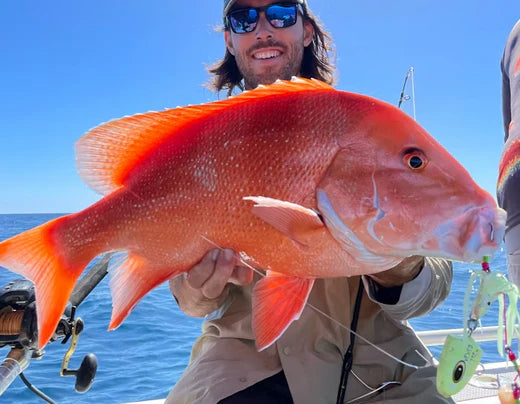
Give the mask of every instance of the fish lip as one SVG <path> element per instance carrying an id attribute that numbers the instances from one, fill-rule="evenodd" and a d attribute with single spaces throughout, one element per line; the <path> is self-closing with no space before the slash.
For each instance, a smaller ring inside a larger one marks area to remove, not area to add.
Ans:
<path id="1" fill-rule="evenodd" d="M 438 226 L 434 234 L 437 236 L 440 255 L 446 258 L 466 262 L 480 262 L 483 256 L 493 255 L 498 248 L 505 231 L 505 226 L 506 214 L 504 210 L 495 206 L 484 205 L 467 209 L 457 218 L 447 221 Z"/>

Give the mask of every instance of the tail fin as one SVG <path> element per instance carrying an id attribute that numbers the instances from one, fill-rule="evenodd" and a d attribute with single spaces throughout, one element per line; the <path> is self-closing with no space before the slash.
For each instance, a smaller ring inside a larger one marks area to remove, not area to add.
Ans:
<path id="1" fill-rule="evenodd" d="M 63 252 L 66 246 L 59 245 L 56 228 L 67 220 L 67 216 L 63 216 L 13 237 L 0 243 L 0 265 L 31 279 L 35 284 L 38 327 L 38 342 L 41 349 L 49 340 L 53 334 L 66 305 L 76 281 L 89 262 L 70 262 Z"/>

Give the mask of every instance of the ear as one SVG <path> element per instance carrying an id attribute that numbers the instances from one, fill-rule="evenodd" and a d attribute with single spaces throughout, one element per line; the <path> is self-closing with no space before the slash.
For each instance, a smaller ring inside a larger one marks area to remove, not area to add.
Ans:
<path id="1" fill-rule="evenodd" d="M 314 28 L 311 22 L 307 20 L 305 21 L 304 22 L 304 47 L 306 47 L 310 45 L 313 39 L 314 32 Z"/>
<path id="2" fill-rule="evenodd" d="M 227 50 L 231 53 L 231 55 L 235 56 L 235 52 L 234 50 L 233 43 L 230 30 L 225 30 L 224 33 L 224 37 Z"/>

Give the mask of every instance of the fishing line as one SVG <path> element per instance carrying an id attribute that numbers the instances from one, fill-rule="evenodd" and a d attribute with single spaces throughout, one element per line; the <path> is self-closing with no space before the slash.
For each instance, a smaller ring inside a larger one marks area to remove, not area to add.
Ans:
<path id="1" fill-rule="evenodd" d="M 370 386 L 366 383 L 352 370 L 350 372 L 363 386 L 369 390 L 374 391 L 377 389 Z"/>
<path id="2" fill-rule="evenodd" d="M 414 352 L 419 356 L 426 362 L 430 364 L 431 366 L 435 366 L 435 363 L 433 362 L 434 358 L 432 355 L 431 358 L 427 358 L 423 355 L 416 349 L 414 349 Z"/>
<path id="3" fill-rule="evenodd" d="M 307 301 L 306 305 L 317 312 L 324 316 L 335 324 L 353 334 L 374 348 L 395 361 L 405 366 L 410 367 L 414 369 L 421 369 L 427 366 L 418 366 L 404 361 L 400 359 L 376 345 L 358 333 L 354 331 L 329 315 L 316 307 Z M 240 262 L 253 271 L 263 277 L 267 276 L 261 271 L 255 268 L 248 263 L 243 260 L 242 257 L 238 256 Z M 203 235 L 201 235 L 202 238 L 217 248 L 223 251 L 224 249 L 212 241 L 207 238 Z"/>

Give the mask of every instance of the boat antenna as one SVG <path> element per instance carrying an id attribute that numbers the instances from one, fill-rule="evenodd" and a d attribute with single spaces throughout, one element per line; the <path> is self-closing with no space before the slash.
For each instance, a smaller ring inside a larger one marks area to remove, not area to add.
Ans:
<path id="1" fill-rule="evenodd" d="M 416 119 L 415 96 L 414 73 L 414 67 L 410 67 L 407 72 L 405 77 L 400 96 L 398 103 L 398 108 L 400 108 L 403 101 L 407 101 L 411 99 L 412 99 L 413 113 L 413 117 L 415 121 Z M 407 82 L 409 77 L 411 77 L 412 96 L 405 94 L 405 90 Z"/>

